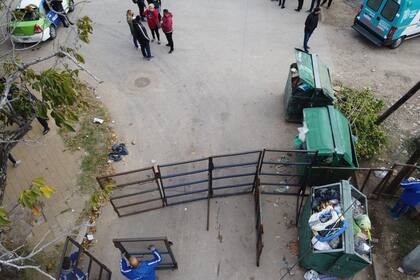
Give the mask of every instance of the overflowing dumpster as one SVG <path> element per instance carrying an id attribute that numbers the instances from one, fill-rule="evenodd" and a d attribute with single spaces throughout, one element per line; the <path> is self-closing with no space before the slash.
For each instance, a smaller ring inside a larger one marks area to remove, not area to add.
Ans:
<path id="1" fill-rule="evenodd" d="M 325 274 L 340 277 L 351 277 L 359 271 L 368 266 L 372 263 L 371 249 L 370 222 L 368 216 L 368 204 L 366 196 L 360 192 L 347 181 L 343 180 L 339 182 L 323 186 L 312 187 L 310 196 L 307 200 L 299 220 L 299 252 L 300 266 Z"/>
<path id="2" fill-rule="evenodd" d="M 310 54 L 298 49 L 295 49 L 296 62 L 290 65 L 288 78 L 285 89 L 284 96 L 285 120 L 292 122 L 301 122 L 303 118 L 303 114 L 302 113 L 304 108 L 332 105 L 334 100 L 334 93 L 332 87 L 330 73 L 328 67 L 320 62 L 316 54 Z"/>

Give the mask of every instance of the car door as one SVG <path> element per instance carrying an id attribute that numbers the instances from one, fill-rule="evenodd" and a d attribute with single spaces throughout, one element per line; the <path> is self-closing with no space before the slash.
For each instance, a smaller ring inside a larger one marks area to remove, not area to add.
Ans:
<path id="1" fill-rule="evenodd" d="M 381 16 L 380 14 L 383 7 L 385 1 L 387 0 L 366 0 L 365 5 L 362 10 L 360 14 L 360 21 L 382 37 L 385 35 L 384 30 L 379 27 L 380 22 L 381 20 Z"/>

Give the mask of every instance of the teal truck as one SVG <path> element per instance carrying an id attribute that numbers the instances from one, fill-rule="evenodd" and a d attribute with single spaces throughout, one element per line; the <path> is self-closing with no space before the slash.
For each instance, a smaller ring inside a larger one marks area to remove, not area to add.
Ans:
<path id="1" fill-rule="evenodd" d="M 355 18 L 353 28 L 376 45 L 379 46 L 387 46 L 391 48 L 396 48 L 400 46 L 404 40 L 420 36 L 420 0 L 363 0 L 359 11 Z"/>

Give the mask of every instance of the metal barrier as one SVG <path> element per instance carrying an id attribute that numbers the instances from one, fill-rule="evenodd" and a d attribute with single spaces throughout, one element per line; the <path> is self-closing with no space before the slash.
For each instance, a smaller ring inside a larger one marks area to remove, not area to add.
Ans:
<path id="1" fill-rule="evenodd" d="M 98 260 L 92 255 L 88 252 L 83 249 L 83 247 L 70 237 L 67 237 L 64 247 L 62 256 L 61 258 L 60 267 L 56 280 L 63 279 L 66 275 L 70 278 L 67 279 L 82 279 L 83 275 L 86 279 L 93 280 L 110 280 L 112 274 L 111 270 Z"/>
<path id="2" fill-rule="evenodd" d="M 261 194 L 282 195 L 299 195 L 305 186 L 305 182 L 307 175 L 308 169 L 313 163 L 317 153 L 303 150 L 280 150 L 264 149 L 263 152 L 258 175 L 260 180 L 261 190 Z"/>
<path id="3" fill-rule="evenodd" d="M 177 263 L 171 248 L 172 242 L 168 241 L 167 237 L 152 237 L 150 238 L 133 238 L 117 239 L 113 239 L 114 246 L 120 250 L 123 255 L 130 256 L 138 257 L 142 261 L 148 261 L 154 259 L 152 252 L 148 250 L 148 246 L 152 245 L 156 248 L 162 257 L 162 261 L 156 269 L 177 269 L 178 267 Z"/>
<path id="4" fill-rule="evenodd" d="M 118 216 L 121 217 L 140 213 L 161 208 L 164 206 L 163 195 L 158 182 L 158 177 L 153 167 L 146 168 L 120 173 L 113 175 L 98 177 L 97 180 L 102 189 L 105 189 L 110 183 L 112 186 L 112 192 L 110 196 L 110 202 Z"/>
<path id="5" fill-rule="evenodd" d="M 163 192 L 164 199 L 166 205 L 173 205 L 190 202 L 207 199 L 209 195 L 209 158 L 199 159 L 169 164 L 158 165 L 159 177 Z"/>
<path id="6" fill-rule="evenodd" d="M 261 151 L 253 151 L 247 152 L 215 156 L 209 157 L 210 165 L 209 163 L 210 177 L 210 193 L 211 197 L 221 197 L 233 195 L 237 195 L 250 193 L 254 190 L 258 176 L 258 168 L 261 156 Z"/>
<path id="7" fill-rule="evenodd" d="M 262 212 L 262 207 L 261 203 L 260 188 L 258 184 L 255 188 L 254 193 L 255 210 L 256 226 L 256 265 L 259 266 L 260 264 L 260 259 L 264 245 L 263 244 L 263 237 L 264 229 L 263 231 Z"/>

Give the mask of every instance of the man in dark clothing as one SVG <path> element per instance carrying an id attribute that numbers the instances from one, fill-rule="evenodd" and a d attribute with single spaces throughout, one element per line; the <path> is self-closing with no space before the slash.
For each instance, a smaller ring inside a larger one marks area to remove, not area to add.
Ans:
<path id="1" fill-rule="evenodd" d="M 139 10 L 139 14 L 141 18 L 142 21 L 145 21 L 146 19 L 146 17 L 144 15 L 144 11 L 146 7 L 146 5 L 144 1 L 145 0 L 134 0 L 135 2 L 138 6 Z"/>
<path id="2" fill-rule="evenodd" d="M 312 0 L 311 3 L 310 9 L 306 11 L 308 12 L 312 12 L 314 8 L 315 4 L 315 2 L 317 2 L 316 7 L 319 7 L 320 5 L 320 1 L 322 0 Z"/>
<path id="3" fill-rule="evenodd" d="M 279 7 L 280 5 L 283 10 L 285 7 L 285 1 L 287 0 L 279 0 Z"/>
<path id="4" fill-rule="evenodd" d="M 309 39 L 316 28 L 318 24 L 319 18 L 320 8 L 318 7 L 316 7 L 313 12 L 310 13 L 307 18 L 305 22 L 304 37 L 304 42 L 303 46 L 305 51 L 308 52 L 309 47 L 308 44 Z"/>
<path id="5" fill-rule="evenodd" d="M 54 12 L 56 12 L 58 16 L 63 24 L 64 27 L 69 27 L 69 23 L 71 24 L 68 19 L 67 16 L 66 12 L 64 11 L 63 6 L 62 4 L 63 0 L 51 0 L 50 5 L 51 3 L 51 8 L 52 8 Z"/>
<path id="6" fill-rule="evenodd" d="M 144 58 L 149 60 L 154 57 L 151 55 L 150 46 L 150 39 L 148 36 L 147 31 L 143 24 L 142 25 L 140 16 L 136 16 L 135 20 L 133 22 L 133 26 L 135 34 L 137 40 L 140 44 L 142 53 Z"/>
<path id="7" fill-rule="evenodd" d="M 332 3 L 332 0 L 328 0 L 328 2 L 327 9 L 329 9 Z M 323 3 L 322 1 L 321 6 L 323 6 L 327 1 L 327 0 L 323 0 Z"/>
<path id="8" fill-rule="evenodd" d="M 297 9 L 294 10 L 298 12 L 302 9 L 302 8 L 304 1 L 305 0 L 298 0 L 298 5 Z"/>

